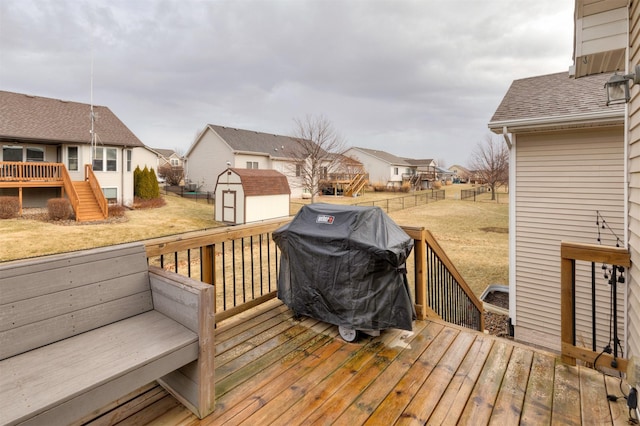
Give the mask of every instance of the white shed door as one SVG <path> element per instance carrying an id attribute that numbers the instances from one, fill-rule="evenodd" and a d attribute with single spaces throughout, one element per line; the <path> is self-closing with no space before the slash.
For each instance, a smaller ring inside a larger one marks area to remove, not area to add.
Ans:
<path id="1" fill-rule="evenodd" d="M 236 224 L 236 191 L 223 191 L 223 204 L 222 219 L 224 222 Z"/>

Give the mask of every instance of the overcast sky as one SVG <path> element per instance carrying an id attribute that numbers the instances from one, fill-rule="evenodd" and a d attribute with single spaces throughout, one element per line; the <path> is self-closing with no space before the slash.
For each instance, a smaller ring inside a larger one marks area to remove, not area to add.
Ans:
<path id="1" fill-rule="evenodd" d="M 344 138 L 347 145 L 380 149 L 402 157 L 443 159 L 447 166 L 468 164 L 470 151 L 489 134 L 486 126 L 513 79 L 565 71 L 572 65 L 574 0 L 423 0 L 419 1 L 255 0 L 218 1 L 210 0 L 0 0 L 0 90 L 90 103 L 91 62 L 93 57 L 93 103 L 109 107 L 148 147 L 187 150 L 197 134 L 207 123 L 285 135 L 293 134 L 295 118 L 324 115 Z"/>

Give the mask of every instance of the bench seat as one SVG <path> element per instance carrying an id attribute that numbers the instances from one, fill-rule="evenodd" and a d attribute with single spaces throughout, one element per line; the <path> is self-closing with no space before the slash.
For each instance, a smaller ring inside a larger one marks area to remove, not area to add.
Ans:
<path id="1" fill-rule="evenodd" d="M 212 413 L 214 406 L 214 287 L 147 264 L 145 247 L 138 242 L 24 260 L 0 263 L 0 425 L 23 424 L 27 425 L 78 424 L 100 416 L 114 401 L 156 380 L 200 418 Z"/>
<path id="2" fill-rule="evenodd" d="M 176 364 L 186 364 L 198 358 L 198 335 L 185 327 L 156 311 L 151 311 L 12 357 L 1 364 L 0 379 L 0 424 L 18 423 L 37 412 L 30 422 L 38 423 L 39 413 L 57 409 L 59 413 L 47 413 L 47 419 L 55 418 L 72 420 L 79 418 L 83 414 L 67 412 L 69 406 L 82 406 L 86 409 L 89 403 L 94 411 L 121 396 L 126 384 L 111 384 L 120 380 L 125 380 L 128 374 L 135 372 L 137 380 L 129 385 L 129 392 L 138 389 L 140 380 L 149 382 L 174 370 Z M 115 395 L 109 392 L 111 386 L 118 389 Z M 15 372 L 25 372 L 19 375 Z"/>

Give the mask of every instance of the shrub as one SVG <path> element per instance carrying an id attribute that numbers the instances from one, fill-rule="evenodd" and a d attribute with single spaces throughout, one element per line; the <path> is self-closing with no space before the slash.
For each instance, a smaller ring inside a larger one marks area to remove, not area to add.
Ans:
<path id="1" fill-rule="evenodd" d="M 124 217 L 126 211 L 125 207 L 120 204 L 114 204 L 108 206 L 108 215 L 109 217 L 118 218 Z"/>
<path id="2" fill-rule="evenodd" d="M 134 172 L 134 195 L 142 199 L 146 200 L 158 198 L 160 197 L 160 192 L 155 171 L 146 167 L 141 171 L 138 166 Z"/>
<path id="3" fill-rule="evenodd" d="M 139 209 L 156 208 L 164 206 L 166 203 L 164 199 L 160 197 L 152 199 L 143 199 L 138 197 L 134 197 L 134 202 L 133 209 Z"/>
<path id="4" fill-rule="evenodd" d="M 5 219 L 16 218 L 20 210 L 19 198 L 14 196 L 0 196 L 0 219 Z"/>
<path id="5" fill-rule="evenodd" d="M 384 192 L 386 189 L 386 185 L 381 183 L 376 183 L 372 185 L 375 192 Z"/>
<path id="6" fill-rule="evenodd" d="M 400 190 L 401 192 L 408 193 L 410 191 L 411 187 L 411 186 L 408 182 L 404 182 L 401 187 Z"/>
<path id="7" fill-rule="evenodd" d="M 54 198 L 48 200 L 47 204 L 48 214 L 50 220 L 68 220 L 72 214 L 72 210 L 70 202 L 67 198 Z"/>

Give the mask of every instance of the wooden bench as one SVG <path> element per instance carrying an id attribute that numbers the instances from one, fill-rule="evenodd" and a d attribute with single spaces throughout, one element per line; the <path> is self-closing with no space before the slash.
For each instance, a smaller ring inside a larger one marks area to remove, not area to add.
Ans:
<path id="1" fill-rule="evenodd" d="M 156 380 L 200 418 L 212 413 L 214 405 L 214 287 L 148 265 L 144 245 L 128 244 L 0 264 L 0 424 L 68 424 L 97 415 L 101 408 L 143 386 Z"/>

